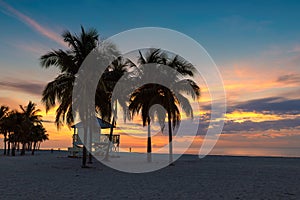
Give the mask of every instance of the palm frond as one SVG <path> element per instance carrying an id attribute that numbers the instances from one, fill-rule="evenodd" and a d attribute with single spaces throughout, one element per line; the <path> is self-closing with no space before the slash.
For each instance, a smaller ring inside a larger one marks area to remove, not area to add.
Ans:
<path id="1" fill-rule="evenodd" d="M 194 99 L 196 99 L 200 97 L 200 89 L 199 87 L 193 80 L 189 79 L 184 79 L 179 81 L 178 81 L 173 84 L 171 89 L 178 93 L 180 93 L 182 92 L 190 96 Z"/>

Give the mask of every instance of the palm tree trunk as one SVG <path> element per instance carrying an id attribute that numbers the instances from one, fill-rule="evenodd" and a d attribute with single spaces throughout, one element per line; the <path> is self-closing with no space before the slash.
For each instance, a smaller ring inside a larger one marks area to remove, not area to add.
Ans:
<path id="1" fill-rule="evenodd" d="M 87 138 L 86 127 L 84 129 L 84 141 L 83 148 L 82 163 L 82 168 L 86 168 L 87 154 L 87 150 L 85 145 L 86 143 Z"/>
<path id="2" fill-rule="evenodd" d="M 110 129 L 109 140 L 107 147 L 106 154 L 104 160 L 107 161 L 109 160 L 109 155 L 110 145 L 113 139 L 113 131 L 115 122 L 115 118 L 113 116 L 111 125 Z"/>
<path id="3" fill-rule="evenodd" d="M 10 142 L 9 141 L 7 142 L 8 144 L 7 151 L 7 155 L 11 154 L 10 153 Z M 8 140 L 10 138 L 10 133 L 8 133 Z"/>
<path id="4" fill-rule="evenodd" d="M 29 142 L 28 146 L 28 150 L 31 151 L 33 146 L 33 142 Z"/>
<path id="5" fill-rule="evenodd" d="M 151 152 L 152 154 L 151 138 L 151 134 L 150 123 L 150 119 L 148 119 L 148 131 L 147 146 L 147 160 L 148 162 L 152 162 L 152 157 Z"/>
<path id="6" fill-rule="evenodd" d="M 92 164 L 92 153 L 91 155 L 92 149 L 92 140 L 94 128 L 91 129 L 89 126 L 89 149 L 88 160 L 88 164 Z M 92 125 L 93 127 L 93 124 Z"/>
<path id="7" fill-rule="evenodd" d="M 34 142 L 33 144 L 32 153 L 30 154 L 34 155 L 34 154 L 36 147 L 37 142 Z"/>
<path id="8" fill-rule="evenodd" d="M 107 148 L 106 154 L 104 160 L 108 161 L 109 159 L 109 154 L 110 146 L 113 140 L 113 133 L 114 127 L 116 123 L 115 117 L 117 116 L 117 101 L 115 101 L 115 105 L 113 106 L 115 106 L 113 114 L 113 116 L 111 124 L 109 138 L 109 142 Z"/>
<path id="9" fill-rule="evenodd" d="M 7 144 L 8 143 L 7 151 L 7 155 L 11 154 L 10 153 L 10 142 L 8 140 Z"/>
<path id="10" fill-rule="evenodd" d="M 20 154 L 21 156 L 25 155 L 26 145 L 26 143 L 22 143 L 22 149 Z"/>
<path id="11" fill-rule="evenodd" d="M 12 143 L 12 156 L 15 156 L 16 144 L 14 143 Z"/>
<path id="12" fill-rule="evenodd" d="M 93 154 L 89 153 L 88 158 L 88 164 L 92 164 L 93 163 L 92 160 L 92 155 Z"/>
<path id="13" fill-rule="evenodd" d="M 169 135 L 169 165 L 172 165 L 173 161 L 173 152 L 172 137 L 172 132 L 171 117 L 170 112 L 168 112 L 168 119 Z"/>
<path id="14" fill-rule="evenodd" d="M 7 134 L 5 132 L 4 137 L 4 155 L 6 155 L 6 144 L 7 138 Z"/>
<path id="15" fill-rule="evenodd" d="M 82 161 L 82 168 L 86 168 L 86 157 L 87 151 L 85 146 L 83 146 L 83 150 Z"/>
<path id="16" fill-rule="evenodd" d="M 84 116 L 85 119 L 83 121 L 84 137 L 83 144 L 83 149 L 82 162 L 82 166 L 80 167 L 85 168 L 87 167 L 86 165 L 87 161 L 86 163 L 87 159 L 87 151 L 86 147 L 87 141 L 87 113 L 85 113 Z M 85 109 L 85 112 L 87 112 L 87 109 Z"/>

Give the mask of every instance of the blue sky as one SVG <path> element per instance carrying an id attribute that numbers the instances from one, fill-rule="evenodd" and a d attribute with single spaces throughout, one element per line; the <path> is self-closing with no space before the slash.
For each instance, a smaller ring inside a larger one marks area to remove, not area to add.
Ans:
<path id="1" fill-rule="evenodd" d="M 182 2 L 178 1 L 129 1 L 125 3 L 122 1 L 92 1 L 76 2 L 71 4 L 67 1 L 5 1 L 11 6 L 29 16 L 35 19 L 41 24 L 59 32 L 66 29 L 76 32 L 80 24 L 86 27 L 96 27 L 104 38 L 125 30 L 138 27 L 149 26 L 156 26 L 170 28 L 184 33 L 194 38 L 204 46 L 216 60 L 225 61 L 237 56 L 246 56 L 250 53 L 254 54 L 273 45 L 287 45 L 295 43 L 299 38 L 300 33 L 299 29 L 300 25 L 299 18 L 299 3 L 296 1 L 272 1 L 268 2 L 254 1 L 241 2 L 239 1 L 186 1 Z M 1 31 L 1 43 L 7 41 L 14 40 L 17 35 L 27 39 L 41 42 L 47 46 L 50 42 L 28 28 L 14 17 L 7 15 L 5 9 L 2 9 L 1 16 L 2 26 L 10 31 Z"/>
<path id="2" fill-rule="evenodd" d="M 80 31 L 80 26 L 96 28 L 100 34 L 100 38 L 107 38 L 122 31 L 134 28 L 152 26 L 174 29 L 191 37 L 200 43 L 212 57 L 218 66 L 222 74 L 226 88 L 231 117 L 226 128 L 232 137 L 232 132 L 243 129 L 240 123 L 242 117 L 247 127 L 245 132 L 253 135 L 253 126 L 258 139 L 267 134 L 272 138 L 285 138 L 285 141 L 300 141 L 300 136 L 295 133 L 300 131 L 299 125 L 300 73 L 299 65 L 300 61 L 300 3 L 296 1 L 176 1 L 91 1 L 31 1 L 4 1 L 0 0 L 0 20 L 1 24 L 0 41 L 0 104 L 9 104 L 13 107 L 27 103 L 29 99 L 37 102 L 40 107 L 41 92 L 46 83 L 52 80 L 59 73 L 54 69 L 46 70 L 39 67 L 39 57 L 44 53 L 52 49 L 65 48 L 60 38 L 60 34 L 67 29 L 74 33 Z M 235 138 L 242 138 L 249 142 L 253 138 L 246 134 L 242 133 Z M 294 102 L 296 112 L 291 115 L 290 100 Z M 52 126 L 50 129 L 59 141 L 64 139 L 59 137 Z M 266 109 L 257 108 L 257 103 L 266 106 Z M 277 124 L 276 128 L 272 129 L 273 124 Z M 275 105 L 273 100 L 281 103 Z M 293 128 L 287 130 L 287 125 Z M 279 104 L 281 109 L 277 113 Z M 264 115 L 267 111 L 271 115 Z M 258 122 L 257 118 L 264 119 Z"/>

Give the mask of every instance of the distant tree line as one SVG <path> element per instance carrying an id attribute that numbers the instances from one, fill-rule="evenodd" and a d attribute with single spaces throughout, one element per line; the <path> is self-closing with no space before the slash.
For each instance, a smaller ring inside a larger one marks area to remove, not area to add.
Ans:
<path id="1" fill-rule="evenodd" d="M 43 116 L 39 115 L 40 110 L 36 108 L 36 104 L 30 101 L 27 106 L 20 106 L 21 111 L 13 110 L 9 110 L 9 107 L 5 106 L 0 106 L 0 132 L 4 137 L 4 155 L 9 155 L 16 156 L 16 151 L 20 152 L 20 155 L 25 155 L 25 151 L 31 151 L 31 154 L 34 155 L 35 150 L 39 149 L 41 143 L 49 139 L 46 130 L 43 126 L 42 121 L 42 117 Z"/>

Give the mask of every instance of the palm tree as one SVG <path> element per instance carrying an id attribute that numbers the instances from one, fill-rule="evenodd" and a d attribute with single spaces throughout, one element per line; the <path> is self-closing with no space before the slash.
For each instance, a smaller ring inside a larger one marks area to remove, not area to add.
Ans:
<path id="1" fill-rule="evenodd" d="M 48 134 L 46 134 L 46 131 L 44 127 L 40 124 L 36 125 L 32 128 L 31 139 L 32 143 L 33 141 L 32 148 L 32 155 L 34 155 L 34 153 L 38 146 L 37 147 L 38 143 L 38 142 L 42 142 L 49 139 L 48 136 Z"/>
<path id="2" fill-rule="evenodd" d="M 39 125 L 42 126 L 41 123 L 42 123 L 41 118 L 42 116 L 38 114 L 40 111 L 41 110 L 36 108 L 36 104 L 30 101 L 29 102 L 26 106 L 19 105 L 22 111 L 21 113 L 22 117 L 21 123 L 19 124 L 20 128 L 19 132 L 21 133 L 21 137 L 22 147 L 21 155 L 23 155 L 25 154 L 26 144 L 27 142 L 27 148 L 29 151 L 31 146 L 30 141 L 30 136 L 32 133 L 34 127 Z"/>
<path id="3" fill-rule="evenodd" d="M 134 114 L 138 114 L 140 110 L 142 114 L 143 126 L 148 126 L 147 145 L 147 161 L 150 162 L 152 161 L 152 157 L 151 155 L 152 151 L 151 138 L 151 131 L 150 127 L 151 119 L 149 112 L 150 107 L 155 104 L 150 102 L 152 99 L 153 103 L 159 95 L 157 97 L 157 91 L 155 91 L 154 86 L 152 89 L 153 84 L 148 84 L 148 85 L 141 88 L 135 91 L 130 97 L 129 111 L 132 113 L 133 118 Z M 141 51 L 139 51 L 138 65 L 141 66 L 145 64 L 154 63 L 160 63 L 164 62 L 164 61 L 160 55 L 160 50 L 158 49 L 151 49 L 145 54 L 147 55 L 143 55 Z M 143 76 L 145 74 L 142 69 L 140 72 L 140 76 Z M 150 101 L 149 97 L 152 97 Z M 137 77 L 138 79 L 142 77 Z M 158 117 L 160 116 L 159 114 Z"/>
<path id="4" fill-rule="evenodd" d="M 12 154 L 14 157 L 15 153 L 14 148 L 15 147 L 17 142 L 19 142 L 18 138 L 20 137 L 18 133 L 19 127 L 21 120 L 19 120 L 21 117 L 20 113 L 15 110 L 9 112 L 7 116 L 4 120 L 5 130 L 7 131 L 8 135 L 7 144 L 8 142 L 7 155 L 11 154 L 10 153 L 10 147 L 12 143 Z"/>
<path id="5" fill-rule="evenodd" d="M 107 120 L 111 121 L 111 125 L 109 137 L 109 142 L 107 148 L 106 154 L 104 160 L 109 160 L 109 151 L 112 140 L 113 134 L 113 130 L 116 125 L 117 109 L 118 102 L 125 112 L 126 111 L 127 103 L 126 105 L 127 98 L 114 98 L 113 100 L 112 94 L 114 90 L 116 85 L 120 79 L 127 72 L 132 68 L 136 66 L 134 64 L 130 59 L 119 57 L 113 61 L 108 67 L 103 74 L 99 82 L 96 94 L 96 102 L 102 102 L 96 105 L 97 112 L 102 114 L 102 118 L 106 118 Z"/>
<path id="6" fill-rule="evenodd" d="M 6 155 L 6 150 L 7 134 L 7 128 L 5 126 L 5 122 L 9 109 L 7 106 L 1 106 L 0 109 L 0 133 L 4 135 L 4 155 Z"/>
<path id="7" fill-rule="evenodd" d="M 28 118 L 23 114 L 15 110 L 14 110 L 9 113 L 9 114 L 5 121 L 6 127 L 6 129 L 8 133 L 8 148 L 7 155 L 11 154 L 10 153 L 10 144 L 12 144 L 12 154 L 14 157 L 15 153 L 15 148 L 19 142 L 20 143 L 22 144 L 22 148 L 21 155 L 25 155 L 25 147 L 28 140 L 31 129 L 32 124 Z"/>
<path id="8" fill-rule="evenodd" d="M 151 49 L 144 54 L 140 50 L 139 52 L 140 56 L 138 62 L 141 65 L 152 63 L 166 65 L 174 69 L 178 73 L 170 73 L 164 74 L 161 70 L 162 76 L 169 76 L 165 78 L 173 81 L 169 88 L 156 84 L 148 84 L 148 86 L 140 88 L 131 95 L 129 108 L 133 114 L 138 113 L 140 109 L 142 112 L 143 125 L 148 124 L 148 135 L 147 150 L 148 154 L 151 153 L 151 144 L 150 123 L 149 109 L 153 104 L 153 102 L 160 104 L 167 110 L 168 118 L 169 140 L 169 159 L 170 165 L 173 161 L 172 131 L 180 122 L 180 113 L 178 107 L 179 105 L 188 116 L 193 117 L 193 111 L 189 100 L 181 93 L 184 93 L 190 96 L 194 99 L 200 97 L 200 90 L 196 83 L 190 79 L 186 79 L 189 77 L 193 77 L 195 68 L 193 66 L 178 55 L 172 57 L 166 52 L 156 49 Z M 160 66 L 151 66 L 155 68 Z"/>
<path id="9" fill-rule="evenodd" d="M 39 133 L 38 139 L 38 143 L 36 149 L 39 150 L 40 148 L 41 143 L 47 140 L 49 140 L 49 135 L 45 133 L 47 132 L 43 130 L 43 132 L 42 130 L 40 135 Z"/>
<path id="10" fill-rule="evenodd" d="M 58 128 L 60 127 L 65 123 L 70 127 L 75 122 L 72 113 L 72 93 L 76 74 L 77 74 L 81 65 L 90 52 L 100 44 L 98 37 L 98 32 L 94 29 L 89 29 L 87 32 L 82 26 L 80 35 L 72 34 L 67 30 L 62 36 L 69 46 L 69 50 L 55 50 L 46 54 L 41 57 L 41 63 L 42 67 L 48 68 L 52 66 L 56 67 L 60 70 L 60 74 L 55 79 L 55 80 L 48 83 L 43 92 L 42 102 L 46 105 L 46 112 L 58 105 L 55 122 Z M 125 67 L 129 64 L 122 61 L 122 58 L 118 58 L 112 65 L 108 67 L 98 83 L 95 98 L 96 108 L 88 108 L 91 110 L 96 109 L 96 112 L 105 120 L 112 121 L 114 125 L 115 119 L 111 118 L 112 114 L 111 105 L 111 93 L 116 82 L 122 75 L 126 71 Z M 84 145 L 83 150 L 82 167 L 86 167 L 86 156 L 87 150 Z M 85 127 L 84 142 L 86 144 L 87 136 L 86 134 L 87 130 Z M 116 51 L 115 47 L 112 45 L 108 47 L 111 51 Z M 82 116 L 83 119 L 89 116 Z M 118 66 L 121 62 L 123 66 Z M 89 157 L 91 159 L 91 153 Z"/>
<path id="11" fill-rule="evenodd" d="M 25 154 L 25 150 L 32 150 L 32 146 L 36 147 L 36 143 L 48 139 L 48 135 L 44 133 L 46 132 L 42 124 L 42 116 L 37 113 L 41 110 L 36 109 L 36 104 L 30 101 L 26 106 L 20 106 L 22 113 L 15 110 L 8 112 L 8 107 L 4 106 L 0 107 L 0 113 L 2 117 L 0 119 L 0 128 L 1 132 L 5 135 L 5 154 L 8 155 L 10 154 L 10 147 L 12 147 L 12 155 L 15 156 L 15 152 L 16 148 L 20 144 L 22 144 L 21 156 Z M 7 149 L 6 147 L 7 143 Z"/>
<path id="12" fill-rule="evenodd" d="M 60 71 L 60 73 L 55 79 L 55 80 L 48 83 L 43 92 L 43 96 L 42 101 L 46 107 L 46 112 L 53 108 L 58 104 L 58 107 L 56 111 L 56 117 L 55 122 L 58 128 L 62 126 L 65 122 L 69 127 L 74 124 L 74 119 L 72 113 L 72 94 L 75 78 L 75 76 L 84 60 L 93 49 L 97 47 L 98 43 L 98 32 L 94 29 L 89 29 L 87 32 L 81 25 L 81 31 L 80 35 L 72 34 L 68 31 L 65 31 L 62 35 L 64 41 L 68 44 L 69 48 L 68 50 L 54 50 L 46 54 L 41 57 L 41 63 L 42 67 L 48 68 L 51 66 L 57 67 Z M 87 151 L 84 145 L 83 152 L 82 167 L 86 167 L 86 155 Z"/>

